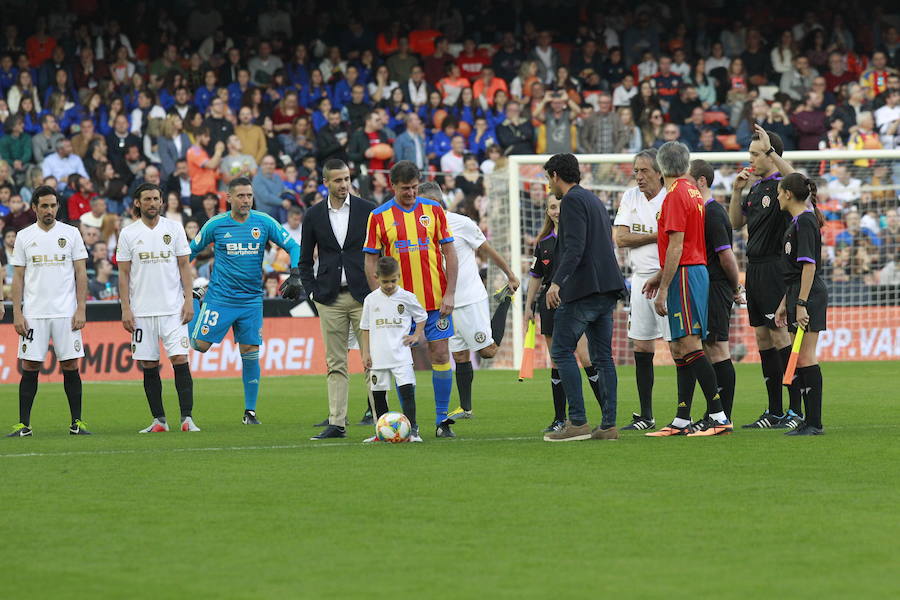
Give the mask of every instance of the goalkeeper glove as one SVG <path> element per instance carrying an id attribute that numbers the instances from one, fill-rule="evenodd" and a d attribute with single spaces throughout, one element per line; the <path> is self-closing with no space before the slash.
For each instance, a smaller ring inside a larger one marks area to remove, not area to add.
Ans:
<path id="1" fill-rule="evenodd" d="M 298 267 L 291 269 L 289 278 L 283 282 L 280 288 L 280 291 L 283 298 L 294 300 L 299 300 L 303 288 L 300 279 L 300 275 Z"/>

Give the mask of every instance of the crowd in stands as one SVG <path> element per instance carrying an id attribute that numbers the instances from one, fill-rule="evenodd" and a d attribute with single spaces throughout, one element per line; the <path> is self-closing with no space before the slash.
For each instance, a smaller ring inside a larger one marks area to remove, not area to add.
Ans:
<path id="1" fill-rule="evenodd" d="M 115 235 L 130 219 L 131 192 L 143 181 L 158 183 L 165 191 L 166 216 L 182 220 L 190 237 L 224 206 L 224 187 L 238 175 L 252 178 L 258 208 L 285 223 L 298 240 L 304 209 L 326 197 L 320 167 L 331 157 L 350 163 L 358 193 L 380 202 L 392 197 L 385 171 L 397 160 L 411 160 L 440 182 L 453 209 L 482 218 L 487 175 L 504 168 L 508 155 L 543 153 L 631 153 L 678 139 L 695 151 L 746 150 L 755 122 L 780 135 L 787 150 L 900 148 L 900 17 L 888 3 L 852 15 L 835 1 L 762 6 L 713 2 L 701 8 L 661 2 L 611 3 L 598 12 L 591 2 L 403 2 L 210 2 L 192 3 L 136 2 L 99 12 L 96 2 L 38 3 L 0 25 L 0 213 L 6 266 L 16 231 L 33 222 L 30 191 L 43 182 L 56 186 L 63 200 L 60 218 L 80 226 L 90 248 L 91 296 L 99 300 L 115 297 Z M 880 162 L 862 170 L 835 163 L 819 173 L 826 213 L 835 226 L 827 238 L 832 248 L 831 280 L 900 284 L 897 204 L 900 170 L 897 162 Z M 719 190 L 726 196 L 735 171 L 724 169 Z M 276 276 L 284 258 L 273 254 L 265 264 Z M 200 256 L 198 274 L 209 268 L 209 256 Z"/>

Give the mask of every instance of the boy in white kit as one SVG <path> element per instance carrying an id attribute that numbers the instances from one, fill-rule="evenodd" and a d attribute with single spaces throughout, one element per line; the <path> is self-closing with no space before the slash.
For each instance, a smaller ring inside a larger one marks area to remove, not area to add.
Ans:
<path id="1" fill-rule="evenodd" d="M 155 433 L 169 431 L 162 400 L 162 384 L 159 372 L 161 341 L 173 366 L 176 391 L 179 398 L 182 431 L 201 431 L 192 420 L 193 384 L 188 362 L 189 343 L 188 324 L 193 317 L 192 289 L 193 281 L 189 260 L 190 250 L 182 223 L 161 217 L 162 201 L 160 187 L 146 182 L 135 190 L 134 203 L 140 218 L 121 231 L 116 252 L 120 275 L 119 282 L 123 326 L 132 336 L 132 352 L 143 372 L 145 392 L 154 421 L 139 433 Z"/>
<path id="2" fill-rule="evenodd" d="M 81 419 L 82 399 L 82 384 L 78 368 L 84 353 L 81 329 L 85 326 L 87 285 L 86 265 L 87 251 L 78 229 L 55 220 L 59 204 L 57 192 L 49 186 L 39 186 L 33 193 L 31 205 L 37 217 L 37 222 L 21 230 L 16 237 L 11 263 L 14 267 L 12 294 L 14 328 L 20 337 L 18 356 L 22 361 L 22 373 L 19 390 L 19 422 L 7 437 L 31 437 L 30 415 L 37 389 L 39 370 L 48 352 L 51 339 L 63 373 L 64 387 L 71 413 L 70 435 L 90 435 Z"/>
<path id="3" fill-rule="evenodd" d="M 415 295 L 399 286 L 400 265 L 393 257 L 381 257 L 377 264 L 376 275 L 380 283 L 380 288 L 370 293 L 364 300 L 360 326 L 361 333 L 360 346 L 363 364 L 368 369 L 375 412 L 374 421 L 387 411 L 387 392 L 390 388 L 391 375 L 395 380 L 402 409 L 412 426 L 410 442 L 422 442 L 416 421 L 415 396 L 415 377 L 410 346 L 415 345 L 422 337 L 427 314 Z M 373 442 L 376 438 L 372 436 L 365 442 Z"/>
<path id="4" fill-rule="evenodd" d="M 663 186 L 661 174 L 656 161 L 656 149 L 647 149 L 636 154 L 633 163 L 633 172 L 637 185 L 623 193 L 614 223 L 614 238 L 619 248 L 630 248 L 629 260 L 632 271 L 630 304 L 631 310 L 628 325 L 628 337 L 633 342 L 636 371 L 636 379 L 640 404 L 640 414 L 634 412 L 632 423 L 621 429 L 625 430 L 647 430 L 655 427 L 652 409 L 652 392 L 654 381 L 653 364 L 656 340 L 661 337 L 670 341 L 670 334 L 667 317 L 658 316 L 651 301 L 642 294 L 643 284 L 660 270 L 657 243 L 657 220 L 667 192 Z"/>

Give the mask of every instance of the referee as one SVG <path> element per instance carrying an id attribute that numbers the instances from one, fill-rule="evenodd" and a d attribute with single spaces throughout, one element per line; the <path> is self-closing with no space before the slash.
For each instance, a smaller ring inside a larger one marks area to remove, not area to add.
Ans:
<path id="1" fill-rule="evenodd" d="M 795 385 L 789 386 L 790 408 L 787 414 L 783 413 L 781 382 L 791 348 L 791 340 L 787 327 L 778 327 L 775 321 L 775 313 L 785 292 L 781 260 L 783 238 L 790 222 L 790 216 L 780 208 L 778 200 L 778 186 L 784 176 L 795 171 L 782 157 L 783 143 L 779 136 L 756 125 L 749 149 L 751 167 L 741 170 L 734 183 L 729 213 L 733 229 L 740 229 L 747 225 L 747 252 L 748 264 L 746 276 L 747 300 L 749 323 L 754 327 L 768 399 L 768 407 L 757 420 L 742 427 L 748 429 L 795 428 L 802 423 L 800 389 Z M 751 184 L 750 191 L 742 202 L 741 197 L 747 183 Z"/>

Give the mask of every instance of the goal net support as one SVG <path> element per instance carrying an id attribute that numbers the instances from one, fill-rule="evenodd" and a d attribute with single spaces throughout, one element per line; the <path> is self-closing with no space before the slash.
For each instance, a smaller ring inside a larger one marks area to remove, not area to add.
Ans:
<path id="1" fill-rule="evenodd" d="M 821 333 L 817 350 L 822 360 L 887 360 L 900 358 L 900 219 L 897 215 L 900 195 L 900 150 L 808 151 L 785 152 L 785 158 L 798 170 L 817 182 L 819 206 L 828 218 L 822 231 L 824 275 L 829 291 L 828 331 Z M 528 275 L 535 239 L 544 223 L 547 189 L 542 166 L 549 155 L 517 155 L 508 157 L 508 165 L 486 177 L 488 238 L 500 254 L 507 257 L 522 281 L 521 292 L 514 295 L 506 340 L 492 364 L 494 368 L 519 368 L 524 341 L 523 305 L 527 286 L 541 283 Z M 582 171 L 581 185 L 595 193 L 614 219 L 622 193 L 635 185 L 632 173 L 632 154 L 578 155 Z M 736 172 L 748 164 L 747 152 L 692 153 L 691 158 L 707 160 L 716 170 L 712 190 L 715 200 L 728 205 Z M 759 361 L 755 338 L 747 320 L 746 306 L 739 306 L 733 311 L 730 344 L 735 361 Z M 634 358 L 626 335 L 629 309 L 627 301 L 620 303 L 614 315 L 613 353 L 617 364 L 631 364 Z M 746 229 L 734 232 L 734 247 L 743 280 L 746 267 Z M 535 368 L 547 367 L 550 359 L 540 335 L 535 349 Z M 505 280 L 502 272 L 490 264 L 487 279 L 489 289 L 498 289 Z M 627 249 L 617 249 L 619 262 L 629 288 L 631 278 Z M 655 361 L 665 364 L 671 361 L 668 351 L 660 341 Z"/>

